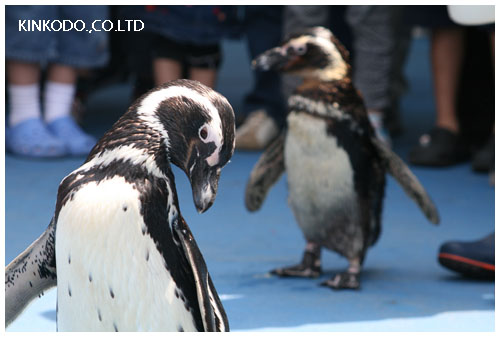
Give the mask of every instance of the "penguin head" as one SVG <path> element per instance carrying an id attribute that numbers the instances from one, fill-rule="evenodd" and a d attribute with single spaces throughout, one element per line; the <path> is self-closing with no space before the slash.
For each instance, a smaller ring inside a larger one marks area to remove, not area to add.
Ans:
<path id="1" fill-rule="evenodd" d="M 256 69 L 264 71 L 273 70 L 292 74 L 307 79 L 317 79 L 323 81 L 327 81 L 340 80 L 350 75 L 349 55 L 347 50 L 336 38 L 331 31 L 323 27 L 312 27 L 292 34 L 279 46 L 266 51 L 253 60 L 252 66 Z"/>
<path id="2" fill-rule="evenodd" d="M 150 122 L 152 124 L 159 122 L 158 128 L 165 130 L 164 138 L 168 138 L 166 152 L 171 162 L 185 172 L 189 179 L 191 184 L 194 203 L 199 213 L 206 211 L 213 203 L 215 199 L 221 170 L 229 161 L 234 151 L 235 143 L 235 131 L 234 112 L 227 99 L 210 88 L 196 81 L 186 80 L 175 80 L 152 90 L 142 99 L 141 107 L 150 105 L 147 111 L 157 117 L 152 118 Z M 141 117 L 147 121 L 148 115 Z"/>

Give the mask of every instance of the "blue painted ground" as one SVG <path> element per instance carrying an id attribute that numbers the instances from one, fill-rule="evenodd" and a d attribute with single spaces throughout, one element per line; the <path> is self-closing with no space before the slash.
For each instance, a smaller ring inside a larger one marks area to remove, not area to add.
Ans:
<path id="1" fill-rule="evenodd" d="M 494 331 L 494 283 L 466 280 L 440 267 L 437 262 L 437 250 L 442 242 L 451 239 L 474 240 L 490 233 L 494 227 L 494 188 L 489 186 L 487 176 L 474 174 L 468 164 L 444 169 L 413 169 L 440 209 L 442 223 L 439 227 L 432 226 L 391 178 L 387 187 L 381 240 L 368 253 L 362 276 L 362 289 L 358 291 L 334 291 L 317 285 L 348 265 L 346 261 L 333 253 L 325 252 L 323 256 L 325 275 L 316 280 L 282 279 L 267 276 L 267 271 L 276 267 L 296 263 L 301 257 L 304 241 L 286 201 L 286 186 L 283 178 L 271 192 L 263 208 L 255 214 L 248 213 L 243 206 L 243 193 L 247 177 L 260 153 L 235 153 L 231 162 L 223 171 L 215 205 L 206 213 L 198 216 L 193 205 L 188 180 L 179 169 L 175 171 L 182 212 L 197 240 L 227 312 L 232 330 L 307 331 Z M 10 261 L 43 232 L 50 220 L 54 210 L 57 187 L 62 178 L 81 164 L 83 158 L 46 161 L 25 160 L 6 155 L 6 262 Z M 422 37 L 413 43 L 407 68 L 410 90 L 404 99 L 402 107 L 406 134 L 395 142 L 394 148 L 405 160 L 411 145 L 415 143 L 419 135 L 433 124 L 433 104 L 428 59 L 428 41 Z M 244 46 L 239 42 L 228 42 L 224 45 L 226 54 L 218 88 L 233 104 L 237 112 L 241 105 L 242 94 L 251 86 L 250 72 L 246 66 L 247 58 Z M 98 137 L 128 105 L 129 86 L 115 86 L 94 94 L 89 101 L 88 129 Z M 7 331 L 55 331 L 55 291 L 52 290 L 31 305 Z"/>

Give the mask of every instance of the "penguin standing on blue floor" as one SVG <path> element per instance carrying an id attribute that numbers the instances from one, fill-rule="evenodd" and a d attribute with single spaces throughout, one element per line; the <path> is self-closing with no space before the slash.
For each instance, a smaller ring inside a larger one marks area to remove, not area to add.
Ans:
<path id="1" fill-rule="evenodd" d="M 234 150 L 234 112 L 224 97 L 198 82 L 186 80 L 177 80 L 154 89 L 137 100 L 94 147 L 83 165 L 64 178 L 59 187 L 54 217 L 43 235 L 6 267 L 6 325 L 12 322 L 30 301 L 45 290 L 57 284 L 57 325 L 59 331 L 229 331 L 229 326 L 225 312 L 207 270 L 204 260 L 188 227 L 181 214 L 171 164 L 178 166 L 186 173 L 191 183 L 194 202 L 200 214 L 211 206 L 215 199 L 221 170 L 231 157 Z"/>
<path id="2" fill-rule="evenodd" d="M 254 211 L 260 208 L 270 187 L 277 181 L 283 172 L 287 172 L 290 205 L 307 242 L 302 262 L 297 265 L 276 269 L 271 272 L 279 276 L 318 277 L 321 273 L 320 253 L 322 247 L 335 251 L 349 260 L 348 270 L 321 284 L 336 289 L 357 289 L 360 285 L 359 276 L 367 248 L 376 242 L 380 234 L 382 205 L 385 188 L 385 173 L 389 172 L 420 207 L 431 223 L 437 224 L 439 220 L 438 212 L 422 186 L 401 159 L 377 138 L 367 116 L 363 101 L 353 85 L 347 51 L 328 29 L 321 27 L 312 27 L 291 36 L 280 46 L 266 51 L 253 61 L 254 67 L 261 70 L 274 70 L 301 76 L 304 80 L 289 98 L 289 110 L 286 129 L 265 151 L 253 169 L 247 185 L 245 200 L 248 210 Z"/>

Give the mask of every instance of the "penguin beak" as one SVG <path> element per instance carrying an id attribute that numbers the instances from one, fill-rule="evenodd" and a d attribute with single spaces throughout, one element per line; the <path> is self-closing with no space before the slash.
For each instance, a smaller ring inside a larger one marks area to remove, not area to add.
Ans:
<path id="1" fill-rule="evenodd" d="M 286 51 L 281 47 L 275 47 L 261 54 L 255 58 L 252 62 L 252 68 L 257 70 L 266 71 L 272 70 L 277 71 L 284 69 L 289 61 Z"/>
<path id="2" fill-rule="evenodd" d="M 201 166 L 199 170 L 193 170 L 190 179 L 192 188 L 193 198 L 194 203 L 196 208 L 199 213 L 203 213 L 209 208 L 211 207 L 214 202 L 216 196 L 219 178 L 220 174 L 216 171 L 206 166 L 204 170 Z"/>

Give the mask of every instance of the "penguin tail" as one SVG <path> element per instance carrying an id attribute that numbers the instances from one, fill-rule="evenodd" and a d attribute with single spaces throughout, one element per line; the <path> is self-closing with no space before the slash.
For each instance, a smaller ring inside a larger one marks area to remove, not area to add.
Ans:
<path id="1" fill-rule="evenodd" d="M 270 189 L 279 179 L 285 170 L 284 161 L 284 149 L 285 131 L 283 131 L 266 149 L 252 170 L 246 187 L 245 196 L 245 204 L 247 209 L 252 212 L 257 211 L 262 205 Z"/>
<path id="2" fill-rule="evenodd" d="M 415 201 L 430 222 L 437 225 L 440 221 L 440 217 L 437 208 L 426 191 L 417 178 L 411 171 L 401 158 L 382 142 L 373 136 L 371 140 L 379 155 L 383 160 L 387 170 L 395 179 L 400 185 L 409 197 Z"/>

